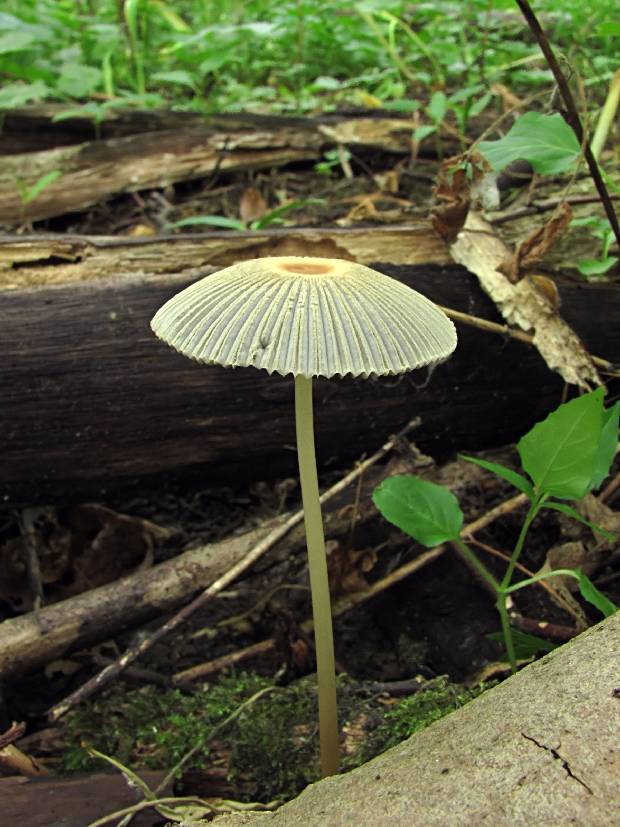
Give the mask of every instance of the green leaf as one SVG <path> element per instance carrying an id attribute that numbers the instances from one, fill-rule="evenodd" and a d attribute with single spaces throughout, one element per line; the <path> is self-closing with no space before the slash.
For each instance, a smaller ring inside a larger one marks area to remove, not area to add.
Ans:
<path id="1" fill-rule="evenodd" d="M 310 199 L 299 199 L 282 205 L 270 211 L 263 216 L 252 223 L 251 230 L 259 230 L 275 223 L 282 223 L 281 218 L 288 213 L 294 210 L 313 204 L 325 204 L 325 199 L 308 198 Z"/>
<path id="2" fill-rule="evenodd" d="M 505 137 L 496 141 L 482 141 L 477 148 L 495 170 L 501 170 L 514 161 L 519 160 L 527 160 L 532 166 L 535 172 L 545 175 L 557 174 L 569 170 L 580 155 L 580 145 L 573 131 L 560 114 L 546 115 L 535 112 L 528 112 L 517 120 Z"/>
<path id="3" fill-rule="evenodd" d="M 591 481 L 591 489 L 598 489 L 605 478 L 609 475 L 612 464 L 618 448 L 618 433 L 620 414 L 620 402 L 616 402 L 613 406 L 603 411 L 603 424 L 599 443 L 594 472 Z"/>
<path id="4" fill-rule="evenodd" d="M 172 70 L 170 71 L 164 71 L 153 73 L 151 76 L 151 80 L 158 82 L 185 86 L 194 89 L 194 78 L 190 73 L 184 70 Z"/>
<path id="5" fill-rule="evenodd" d="M 383 516 L 403 531 L 427 547 L 433 547 L 445 541 L 458 538 L 463 524 L 463 514 L 455 497 L 448 489 L 410 475 L 396 475 L 385 480 L 374 490 L 373 501 Z"/>
<path id="6" fill-rule="evenodd" d="M 167 226 L 170 228 L 180 228 L 190 226 L 208 225 L 228 229 L 232 229 L 241 231 L 245 230 L 245 225 L 241 220 L 213 215 L 199 216 L 190 217 L 172 223 Z"/>
<path id="7" fill-rule="evenodd" d="M 596 465 L 603 423 L 603 388 L 598 389 L 561 405 L 520 440 L 517 446 L 523 467 L 535 484 L 538 493 L 563 499 L 579 499 L 589 491 Z"/>
<path id="8" fill-rule="evenodd" d="M 57 82 L 57 87 L 59 91 L 68 96 L 74 98 L 82 98 L 86 97 L 101 84 L 102 77 L 102 73 L 99 68 L 76 63 L 67 63 L 62 66 Z"/>
<path id="9" fill-rule="evenodd" d="M 53 183 L 61 174 L 61 170 L 52 170 L 38 179 L 33 185 L 26 190 L 23 200 L 24 206 L 35 200 L 43 191 L 45 189 Z"/>
<path id="10" fill-rule="evenodd" d="M 586 519 L 573 508 L 567 504 L 550 501 L 546 501 L 542 507 L 560 512 L 585 525 L 593 531 L 599 533 L 611 542 L 617 540 L 616 535 L 606 530 L 594 523 Z"/>
<path id="11" fill-rule="evenodd" d="M 448 100 L 444 92 L 438 91 L 433 94 L 426 109 L 433 121 L 437 124 L 441 123 L 446 114 L 448 107 Z"/>
<path id="12" fill-rule="evenodd" d="M 579 582 L 579 586 L 582 597 L 597 608 L 605 617 L 609 617 L 617 612 L 620 608 L 598 590 L 588 577 L 579 570 L 575 570 L 575 575 Z"/>
<path id="13" fill-rule="evenodd" d="M 26 50 L 31 45 L 37 41 L 37 37 L 33 32 L 27 31 L 13 31 L 0 36 L 0 54 L 7 54 Z"/>
<path id="14" fill-rule="evenodd" d="M 105 114 L 105 110 L 101 104 L 93 102 L 88 103 L 55 113 L 52 117 L 52 122 L 59 122 L 70 119 L 81 118 L 91 119 L 96 121 L 104 119 Z"/>
<path id="15" fill-rule="evenodd" d="M 585 276 L 605 275 L 618 261 L 618 257 L 612 256 L 602 259 L 582 259 L 577 264 L 577 268 L 580 273 Z"/>
<path id="16" fill-rule="evenodd" d="M 413 130 L 413 139 L 416 141 L 421 141 L 430 135 L 436 132 L 436 125 L 422 125 Z"/>
<path id="17" fill-rule="evenodd" d="M 523 493 L 531 500 L 536 496 L 533 487 L 527 479 L 512 470 L 507 468 L 500 464 L 498 464 L 474 457 L 463 455 L 458 455 L 463 459 L 478 465 L 504 479 Z"/>
<path id="18" fill-rule="evenodd" d="M 46 98 L 50 91 L 47 85 L 42 81 L 36 81 L 29 84 L 16 83 L 7 85 L 0 89 L 0 109 L 7 109 L 19 107 L 33 100 Z"/>
<path id="19" fill-rule="evenodd" d="M 554 650 L 559 645 L 549 641 L 513 628 L 510 628 L 515 649 L 515 654 L 518 659 L 524 659 L 532 657 L 541 652 L 549 652 Z M 505 640 L 502 632 L 488 634 L 486 637 L 492 640 L 500 642 Z M 507 659 L 507 654 L 503 653 L 502 659 Z"/>

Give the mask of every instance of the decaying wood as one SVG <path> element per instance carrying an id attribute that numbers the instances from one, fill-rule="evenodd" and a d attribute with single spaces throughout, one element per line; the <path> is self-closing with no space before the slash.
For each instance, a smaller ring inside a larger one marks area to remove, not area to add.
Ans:
<path id="1" fill-rule="evenodd" d="M 292 380 L 249 369 L 235 370 L 199 365 L 179 355 L 153 337 L 148 322 L 163 303 L 198 275 L 130 275 L 75 284 L 0 292 L 0 387 L 4 388 L 0 414 L 0 501 L 9 506 L 75 497 L 98 497 L 102 492 L 162 480 L 162 476 L 216 483 L 296 474 Z M 459 327 L 459 345 L 454 356 L 428 376 L 427 371 L 376 380 L 322 380 L 316 382 L 316 427 L 320 462 L 346 463 L 399 429 L 413 414 L 423 417 L 416 439 L 421 449 L 436 456 L 454 449 L 473 450 L 514 441 L 561 402 L 561 381 L 549 371 L 534 348 L 467 326 Z M 619 313 L 620 291 L 614 284 L 561 283 L 562 313 L 593 353 L 620 363 L 620 329 L 613 322 Z M 379 265 L 380 269 L 426 294 L 437 303 L 496 321 L 497 312 L 471 275 L 459 267 Z"/>
<path id="2" fill-rule="evenodd" d="M 202 130 L 204 134 L 230 135 L 233 148 L 237 137 L 255 133 L 255 146 L 280 146 L 285 142 L 289 145 L 305 146 L 317 150 L 323 144 L 332 145 L 338 143 L 377 148 L 400 153 L 410 151 L 412 124 L 409 116 L 375 110 L 348 115 L 328 113 L 315 117 L 246 113 L 216 113 L 208 115 L 186 112 L 172 112 L 168 110 L 139 110 L 127 108 L 109 109 L 100 126 L 101 139 L 105 140 L 154 133 L 177 131 Z M 96 137 L 93 120 L 86 117 L 74 117 L 55 122 L 54 116 L 67 109 L 61 104 L 31 104 L 30 106 L 3 112 L 3 129 L 0 135 L 0 154 L 12 154 L 91 142 Z M 459 145 L 453 136 L 449 144 Z"/>
<path id="3" fill-rule="evenodd" d="M 495 302 L 503 317 L 509 324 L 533 334 L 533 342 L 551 369 L 557 371 L 568 384 L 575 384 L 587 390 L 603 383 L 590 356 L 577 335 L 563 319 L 558 311 L 538 289 L 530 278 L 524 276 L 515 285 L 501 271 L 501 265 L 509 257 L 509 250 L 494 232 L 493 227 L 472 211 L 468 216 L 464 227 L 451 249 L 454 259 L 477 275 L 483 288 Z"/>
<path id="4" fill-rule="evenodd" d="M 181 129 L 177 128 L 91 141 L 80 144 L 6 155 L 0 174 L 0 222 L 16 224 L 24 220 L 38 220 L 81 210 L 117 194 L 167 186 L 175 182 L 205 178 L 217 171 L 222 172 L 275 168 L 294 162 L 319 160 L 326 149 L 333 146 L 372 147 L 403 154 L 411 150 L 411 122 L 404 118 L 285 119 L 235 116 L 229 119 L 219 117 Z M 44 175 L 57 169 L 61 175 L 28 204 L 23 206 L 16 180 L 31 186 Z"/>
<path id="5" fill-rule="evenodd" d="M 112 583 L 34 612 L 4 621 L 0 626 L 0 675 L 9 676 L 26 672 L 60 655 L 73 647 L 107 639 L 123 629 L 144 621 L 173 607 L 189 595 L 206 586 L 224 574 L 244 557 L 262 538 L 268 529 L 260 528 L 246 534 L 186 552 L 174 559 L 160 564 L 147 571 L 133 574 Z"/>
<path id="6" fill-rule="evenodd" d="M 353 229 L 325 228 L 256 231 L 239 233 L 223 232 L 161 236 L 151 238 L 97 237 L 62 235 L 0 236 L 0 290 L 65 284 L 109 278 L 123 278 L 145 274 L 186 274 L 190 277 L 208 267 L 221 268 L 245 259 L 282 255 L 310 255 L 354 260 L 367 265 L 379 261 L 387 261 L 396 265 L 443 265 L 452 261 L 447 246 L 432 229 L 429 219 L 420 219 L 400 226 Z"/>
<path id="7" fill-rule="evenodd" d="M 454 827 L 487 823 L 499 827 L 538 824 L 573 824 L 603 827 L 616 823 L 620 808 L 618 736 L 620 729 L 620 690 L 618 686 L 617 653 L 620 647 L 620 613 L 615 614 L 480 697 L 358 769 L 311 785 L 300 796 L 273 813 L 217 817 L 213 823 L 219 827 L 303 827 L 316 822 L 319 813 L 321 827 L 357 827 L 362 824 L 379 824 L 385 827 Z"/>
<path id="8" fill-rule="evenodd" d="M 50 778 L 31 780 L 22 777 L 0 778 L 0 800 L 2 804 L 2 817 L 4 824 L 22 827 L 51 827 L 57 825 L 64 827 L 82 827 L 112 811 L 141 801 L 142 793 L 128 784 L 121 773 L 94 773 L 67 778 Z M 165 778 L 165 772 L 141 771 L 138 776 L 153 789 Z M 153 823 L 153 811 L 137 814 L 131 827 L 150 827 Z M 172 783 L 168 783 L 161 795 L 171 795 Z"/>

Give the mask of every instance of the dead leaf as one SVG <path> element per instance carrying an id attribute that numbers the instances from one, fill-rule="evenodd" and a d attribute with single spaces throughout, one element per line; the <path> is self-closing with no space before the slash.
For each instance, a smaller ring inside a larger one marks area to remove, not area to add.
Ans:
<path id="1" fill-rule="evenodd" d="M 442 163 L 437 175 L 437 183 L 435 189 L 435 197 L 436 203 L 432 210 L 431 221 L 436 232 L 446 241 L 452 242 L 456 239 L 464 224 L 470 208 L 472 184 L 479 183 L 490 170 L 489 164 L 479 154 L 473 153 L 469 156 L 461 155 L 448 159 Z"/>
<path id="2" fill-rule="evenodd" d="M 131 227 L 125 234 L 130 237 L 146 237 L 155 235 L 155 230 L 152 226 L 145 224 L 140 223 Z"/>
<path id="3" fill-rule="evenodd" d="M 524 101 L 516 95 L 503 84 L 498 82 L 491 84 L 491 91 L 501 98 L 504 110 L 505 111 L 516 108 L 520 108 L 524 105 Z"/>
<path id="4" fill-rule="evenodd" d="M 389 193 L 394 195 L 398 193 L 400 184 L 400 174 L 398 169 L 395 168 L 382 173 L 377 173 L 373 175 L 373 179 L 379 188 L 381 192 Z"/>
<path id="5" fill-rule="evenodd" d="M 330 581 L 330 589 L 333 595 L 349 594 L 368 589 L 369 585 L 366 575 L 373 569 L 377 561 L 377 549 L 343 549 L 337 541 L 330 541 L 332 545 L 328 554 L 328 565 Z"/>
<path id="6" fill-rule="evenodd" d="M 588 390 L 595 386 L 601 386 L 602 382 L 589 354 L 579 338 L 529 279 L 522 279 L 515 285 L 498 269 L 508 254 L 508 250 L 496 233 L 493 227 L 474 211 L 470 211 L 463 229 L 451 247 L 451 253 L 454 260 L 476 274 L 482 288 L 495 303 L 506 322 L 531 334 L 535 345 L 550 369 L 559 373 L 565 381 Z"/>
<path id="7" fill-rule="evenodd" d="M 572 220 L 573 214 L 569 204 L 563 201 L 554 212 L 551 218 L 541 227 L 536 228 L 527 238 L 518 243 L 515 252 L 510 254 L 507 258 L 498 268 L 514 285 L 528 272 L 540 266 L 545 256 L 556 240 L 566 232 Z"/>
<path id="8" fill-rule="evenodd" d="M 98 504 L 85 504 L 61 511 L 50 509 L 41 510 L 33 527 L 27 534 L 10 539 L 0 546 L 0 599 L 18 613 L 31 611 L 34 604 L 34 597 L 28 575 L 28 546 L 33 547 L 39 562 L 41 581 L 44 585 L 46 602 L 53 602 L 109 582 L 139 569 L 150 567 L 153 561 L 153 542 L 155 538 L 166 538 L 170 532 L 142 518 L 119 514 Z"/>
<path id="9" fill-rule="evenodd" d="M 241 196 L 239 206 L 239 217 L 244 223 L 248 224 L 263 217 L 268 212 L 269 208 L 267 202 L 259 190 L 255 186 L 250 186 L 244 190 Z"/>

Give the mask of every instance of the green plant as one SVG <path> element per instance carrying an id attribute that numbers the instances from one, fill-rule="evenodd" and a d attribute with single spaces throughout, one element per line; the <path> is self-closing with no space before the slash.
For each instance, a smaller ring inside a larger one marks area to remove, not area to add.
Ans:
<path id="1" fill-rule="evenodd" d="M 599 258 L 581 259 L 577 264 L 577 268 L 581 274 L 587 278 L 604 275 L 619 261 L 617 256 L 610 255 L 609 251 L 615 239 L 614 233 L 609 221 L 599 216 L 588 216 L 581 218 L 575 218 L 572 222 L 572 227 L 583 226 L 589 228 L 593 236 L 601 241 L 601 252 Z"/>
<path id="2" fill-rule="evenodd" d="M 317 162 L 314 166 L 315 171 L 321 175 L 330 176 L 333 170 L 342 166 L 343 162 L 346 163 L 350 160 L 351 154 L 345 147 L 326 150 L 321 161 Z"/>
<path id="3" fill-rule="evenodd" d="M 283 217 L 288 213 L 308 205 L 324 203 L 323 199 L 314 199 L 310 198 L 292 201 L 275 208 L 259 218 L 249 223 L 244 222 L 240 219 L 230 218 L 224 216 L 210 215 L 192 216 L 169 224 L 168 229 L 175 229 L 194 226 L 209 226 L 240 231 L 250 230 L 254 231 L 264 229 L 269 226 L 283 224 Z"/>
<path id="4" fill-rule="evenodd" d="M 447 541 L 454 543 L 465 557 L 496 594 L 504 641 L 512 670 L 516 672 L 517 662 L 513 631 L 510 626 L 507 605 L 508 596 L 518 590 L 547 578 L 564 575 L 576 578 L 582 596 L 607 616 L 618 608 L 600 592 L 580 570 L 560 569 L 544 573 L 513 583 L 513 575 L 531 525 L 542 509 L 554 510 L 578 520 L 609 539 L 614 537 L 584 518 L 564 500 L 575 501 L 598 488 L 608 473 L 618 446 L 618 422 L 620 414 L 620 402 L 605 410 L 603 402 L 604 390 L 600 388 L 560 406 L 519 441 L 517 448 L 526 477 L 502 465 L 471 457 L 463 457 L 500 476 L 527 496 L 529 507 L 502 579 L 496 578 L 461 537 L 463 514 L 454 495 L 446 488 L 410 475 L 393 476 L 382 483 L 373 492 L 373 500 L 384 517 L 425 546 L 431 547 Z"/>
<path id="5" fill-rule="evenodd" d="M 531 111 L 519 117 L 506 135 L 502 139 L 491 141 L 483 141 L 478 144 L 478 150 L 489 162 L 494 170 L 500 171 L 517 159 L 530 161 L 534 171 L 542 175 L 553 175 L 569 170 L 579 158 L 581 150 L 574 132 L 559 113 L 547 115 Z"/>
<path id="6" fill-rule="evenodd" d="M 33 202 L 43 191 L 57 180 L 62 174 L 60 170 L 51 170 L 40 177 L 32 184 L 28 184 L 19 176 L 14 177 L 15 184 L 17 188 L 21 202 L 22 214 L 22 220 L 24 219 L 26 210 L 29 204 Z"/>

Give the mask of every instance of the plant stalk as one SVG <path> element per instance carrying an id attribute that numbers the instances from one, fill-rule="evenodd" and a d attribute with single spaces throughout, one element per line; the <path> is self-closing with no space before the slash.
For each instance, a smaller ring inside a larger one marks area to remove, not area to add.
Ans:
<path id="1" fill-rule="evenodd" d="M 531 504 L 525 519 L 522 525 L 521 530 L 504 576 L 501 582 L 501 589 L 504 590 L 510 586 L 516 565 L 522 551 L 527 534 L 532 523 L 546 498 L 544 495 L 536 498 Z"/>
<path id="2" fill-rule="evenodd" d="M 312 395 L 312 379 L 304 376 L 295 376 L 295 408 L 298 458 L 309 566 L 315 636 L 318 688 L 320 759 L 322 777 L 337 774 L 339 769 L 339 747 L 335 666 L 331 606 L 325 545 L 317 474 L 314 439 Z"/>

